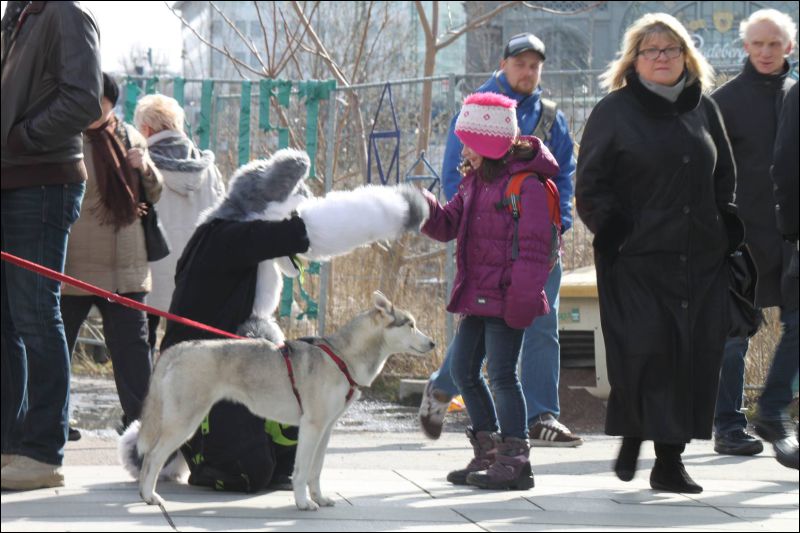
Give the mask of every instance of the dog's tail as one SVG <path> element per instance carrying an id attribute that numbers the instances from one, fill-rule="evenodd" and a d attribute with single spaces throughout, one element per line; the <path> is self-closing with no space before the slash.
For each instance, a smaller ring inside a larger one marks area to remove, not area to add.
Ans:
<path id="1" fill-rule="evenodd" d="M 140 450 L 139 445 L 141 433 L 141 426 L 139 420 L 133 422 L 119 439 L 117 451 L 120 463 L 127 472 L 135 479 L 139 479 L 144 455 Z M 180 452 L 176 452 L 171 455 L 163 469 L 160 471 L 159 479 L 164 480 L 179 481 L 184 479 L 190 470 L 183 456 Z"/>
<path id="2" fill-rule="evenodd" d="M 137 420 L 131 424 L 119 439 L 117 449 L 119 462 L 127 472 L 133 477 L 138 479 L 141 470 L 143 454 L 140 454 L 137 444 L 140 431 L 140 422 Z"/>

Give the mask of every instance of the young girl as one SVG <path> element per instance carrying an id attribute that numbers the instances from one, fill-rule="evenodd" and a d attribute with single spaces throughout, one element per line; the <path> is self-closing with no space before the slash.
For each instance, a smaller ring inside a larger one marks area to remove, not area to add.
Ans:
<path id="1" fill-rule="evenodd" d="M 543 289 L 550 267 L 550 255 L 553 236 L 544 184 L 534 177 L 523 181 L 520 195 L 521 214 L 517 225 L 502 201 L 512 175 L 523 172 L 547 178 L 558 174 L 558 165 L 546 147 L 535 137 L 519 137 L 514 100 L 496 93 L 477 93 L 467 97 L 456 122 L 455 133 L 464 145 L 461 171 L 464 177 L 455 196 L 444 208 L 425 190 L 430 207 L 430 217 L 421 232 L 441 242 L 457 238 L 457 271 L 447 311 L 463 315 L 453 341 L 454 356 L 452 374 L 465 402 L 472 424 L 466 431 L 476 455 L 467 467 L 450 473 L 447 480 L 455 484 L 468 484 L 490 489 L 528 489 L 534 486 L 526 430 L 526 407 L 517 373 L 518 358 L 524 329 L 538 316 L 550 311 Z M 491 392 L 482 374 L 482 366 L 486 358 Z"/>

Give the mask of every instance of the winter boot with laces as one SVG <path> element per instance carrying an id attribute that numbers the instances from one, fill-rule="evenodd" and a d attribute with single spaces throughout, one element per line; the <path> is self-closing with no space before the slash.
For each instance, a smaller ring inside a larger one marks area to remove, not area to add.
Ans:
<path id="1" fill-rule="evenodd" d="M 501 438 L 495 435 L 496 443 L 496 451 L 495 460 L 485 473 L 479 472 L 470 473 L 467 477 L 467 483 L 483 489 L 498 490 L 528 490 L 534 486 L 534 480 L 529 459 L 530 447 L 527 439 L 509 437 Z"/>
<path id="2" fill-rule="evenodd" d="M 447 477 L 447 481 L 456 485 L 467 485 L 467 477 L 470 473 L 484 471 L 491 466 L 495 459 L 495 442 L 492 437 L 493 433 L 484 431 L 474 432 L 470 426 L 466 430 L 466 434 L 472 445 L 474 452 L 474 457 L 467 466 L 463 469 L 450 472 Z"/>

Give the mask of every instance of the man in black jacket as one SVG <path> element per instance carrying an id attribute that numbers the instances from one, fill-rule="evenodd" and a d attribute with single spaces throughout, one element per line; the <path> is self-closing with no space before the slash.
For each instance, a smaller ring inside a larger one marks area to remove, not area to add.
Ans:
<path id="1" fill-rule="evenodd" d="M 713 93 L 724 119 L 737 167 L 736 202 L 746 229 L 746 241 L 752 252 L 759 274 L 756 303 L 759 308 L 782 305 L 780 287 L 782 238 L 775 223 L 773 187 L 769 172 L 780 110 L 785 94 L 795 82 L 788 77 L 789 65 L 785 58 L 792 50 L 796 26 L 788 15 L 772 9 L 758 10 L 740 24 L 740 33 L 748 56 L 741 73 Z M 753 455 L 763 451 L 762 442 L 745 432 L 747 421 L 741 409 L 744 380 L 745 358 L 749 342 L 746 337 L 734 337 L 726 342 L 715 415 L 715 451 L 720 454 Z"/>
<path id="2" fill-rule="evenodd" d="M 783 334 L 777 347 L 763 392 L 758 401 L 758 411 L 752 422 L 757 434 L 772 444 L 778 461 L 785 466 L 798 469 L 798 444 L 793 425 L 785 411 L 793 399 L 792 385 L 798 374 L 798 351 L 799 347 L 798 320 L 798 183 L 800 176 L 798 165 L 798 84 L 795 84 L 790 90 L 784 103 L 776 139 L 772 175 L 775 186 L 776 209 L 778 228 L 784 239 L 781 318 L 783 325 Z"/>
<path id="3" fill-rule="evenodd" d="M 79 214 L 87 174 L 83 163 L 81 132 L 101 115 L 102 80 L 99 59 L 99 36 L 95 20 L 75 2 L 9 2 L 2 23 L 2 116 L 0 124 L 2 175 L 2 250 L 58 271 L 63 271 L 69 230 Z M 60 310 L 60 284 L 20 268 L 2 263 L 2 472 L 2 489 L 25 490 L 63 485 L 62 462 L 68 427 L 67 410 L 69 388 L 70 362 Z"/>

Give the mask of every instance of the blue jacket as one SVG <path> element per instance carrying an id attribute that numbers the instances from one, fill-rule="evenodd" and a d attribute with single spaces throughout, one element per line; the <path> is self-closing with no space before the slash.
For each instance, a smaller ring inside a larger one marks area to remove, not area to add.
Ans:
<path id="1" fill-rule="evenodd" d="M 559 191 L 562 223 L 562 231 L 569 229 L 573 224 L 572 207 L 572 200 L 574 193 L 573 179 L 576 166 L 576 161 L 573 154 L 573 144 L 564 114 L 559 110 L 551 130 L 551 139 L 545 144 L 558 162 L 560 172 L 553 179 Z M 525 96 L 515 93 L 510 87 L 503 73 L 498 71 L 475 92 L 496 92 L 517 100 L 517 117 L 521 135 L 532 135 L 541 115 L 541 87 L 537 87 L 533 94 Z M 447 200 L 451 199 L 455 194 L 462 177 L 458 170 L 463 145 L 454 133 L 457 116 L 452 119 L 449 129 L 442 170 L 442 186 Z"/>

